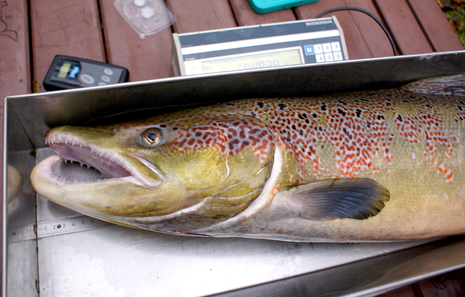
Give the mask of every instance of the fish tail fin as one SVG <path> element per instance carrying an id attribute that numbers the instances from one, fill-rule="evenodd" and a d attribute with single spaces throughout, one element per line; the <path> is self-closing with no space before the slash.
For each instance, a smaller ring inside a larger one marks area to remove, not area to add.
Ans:
<path id="1" fill-rule="evenodd" d="M 459 74 L 460 75 L 447 76 L 430 78 L 417 81 L 413 82 L 402 87 L 402 89 L 407 91 L 425 94 L 439 95 L 444 96 L 456 96 L 465 97 L 465 75 Z"/>

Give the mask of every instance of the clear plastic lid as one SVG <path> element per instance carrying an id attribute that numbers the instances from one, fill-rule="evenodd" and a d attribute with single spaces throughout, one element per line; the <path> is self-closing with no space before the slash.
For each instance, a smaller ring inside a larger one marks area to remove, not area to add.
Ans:
<path id="1" fill-rule="evenodd" d="M 168 9 L 162 1 L 158 0 L 117 0 L 113 3 L 115 7 L 122 16 L 139 35 L 143 39 L 148 35 L 154 34 L 173 24 L 175 20 L 174 16 Z"/>

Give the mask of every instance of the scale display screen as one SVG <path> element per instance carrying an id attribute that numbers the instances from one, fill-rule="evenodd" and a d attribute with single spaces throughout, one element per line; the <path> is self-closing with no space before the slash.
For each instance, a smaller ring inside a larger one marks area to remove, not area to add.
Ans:
<path id="1" fill-rule="evenodd" d="M 271 67 L 303 64 L 302 52 L 299 47 L 293 49 L 287 49 L 274 51 L 270 51 L 253 54 L 231 56 L 219 59 L 214 59 L 201 62 L 202 72 L 205 74 L 210 73 L 247 69 L 266 68 Z"/>
<path id="2" fill-rule="evenodd" d="M 342 31 L 335 16 L 334 17 L 309 20 L 245 27 L 241 27 L 219 30 L 181 34 L 173 33 L 173 68 L 175 75 L 189 75 L 208 74 L 220 72 L 265 68 L 316 63 L 335 62 L 348 59 L 347 51 Z"/>

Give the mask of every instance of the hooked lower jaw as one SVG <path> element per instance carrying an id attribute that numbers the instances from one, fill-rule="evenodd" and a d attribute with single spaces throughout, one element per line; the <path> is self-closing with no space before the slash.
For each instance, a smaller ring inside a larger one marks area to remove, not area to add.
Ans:
<path id="1" fill-rule="evenodd" d="M 79 161 L 74 161 L 65 162 L 65 159 L 58 155 L 54 155 L 45 159 L 38 164 L 35 169 L 40 171 L 41 175 L 59 184 L 76 185 L 89 185 L 95 183 L 103 183 L 107 181 L 123 180 L 132 184 L 146 188 L 158 188 L 164 183 L 162 182 L 155 186 L 151 185 L 149 186 L 135 177 L 130 172 L 126 170 L 127 174 L 128 175 L 115 177 L 103 175 L 101 172 L 83 163 L 75 163 Z"/>
<path id="2" fill-rule="evenodd" d="M 148 188 L 157 188 L 161 186 L 165 183 L 165 178 L 161 171 L 147 161 L 136 156 L 127 156 L 130 158 L 135 159 L 139 162 L 141 166 L 145 166 L 145 171 L 149 171 L 148 175 L 142 172 L 134 170 L 128 161 L 118 157 L 107 151 L 91 147 L 78 138 L 65 135 L 55 135 L 51 134 L 46 138 L 46 142 L 56 153 L 62 157 L 65 163 L 68 161 L 77 162 L 83 166 L 94 168 L 101 173 L 101 177 L 94 178 L 93 182 L 100 182 L 111 179 L 121 179 L 140 186 Z M 69 178 L 56 172 L 57 179 L 67 183 L 92 182 L 85 178 L 86 173 L 83 178 Z"/>

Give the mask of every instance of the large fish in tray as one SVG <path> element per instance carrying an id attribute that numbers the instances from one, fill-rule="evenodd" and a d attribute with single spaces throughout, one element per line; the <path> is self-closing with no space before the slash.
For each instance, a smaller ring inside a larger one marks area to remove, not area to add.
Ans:
<path id="1" fill-rule="evenodd" d="M 45 135 L 45 142 L 58 154 L 47 158 L 38 164 L 31 173 L 31 181 L 35 190 L 52 201 L 90 216 L 118 224 L 170 234 L 223 237 L 244 237 L 291 241 L 344 242 L 410 240 L 465 233 L 465 75 L 459 75 L 419 81 L 396 89 L 356 92 L 305 98 L 285 98 L 241 100 L 161 115 L 146 119 L 114 125 L 94 127 L 61 126 L 52 129 Z M 71 175 L 61 176 L 59 172 L 70 172 L 80 175 L 75 169 L 66 169 L 66 161 L 77 162 L 98 170 L 102 176 L 94 180 L 76 180 Z"/>

